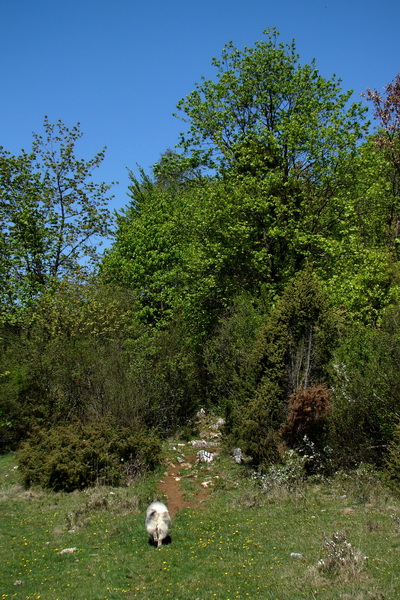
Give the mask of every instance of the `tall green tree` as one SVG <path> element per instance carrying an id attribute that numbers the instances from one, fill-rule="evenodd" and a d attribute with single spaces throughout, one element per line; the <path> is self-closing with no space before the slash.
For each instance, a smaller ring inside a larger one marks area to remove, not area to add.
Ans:
<path id="1" fill-rule="evenodd" d="M 92 178 L 93 171 L 99 167 L 105 156 L 104 149 L 89 160 L 76 158 L 76 144 L 83 135 L 79 124 L 70 128 L 60 121 L 53 125 L 45 117 L 43 134 L 34 134 L 31 152 L 13 156 L 2 148 L 0 152 L 0 289 L 0 301 L 2 316 L 7 320 L 34 299 L 43 288 L 48 288 L 54 281 L 88 267 L 96 259 L 99 240 L 110 233 L 111 218 L 107 205 L 110 199 L 108 192 L 111 186 L 107 184 L 94 182 Z"/>
<path id="2" fill-rule="evenodd" d="M 391 187 L 387 190 L 388 201 L 386 217 L 387 237 L 390 246 L 398 251 L 398 245 L 400 233 L 400 74 L 398 74 L 393 81 L 386 86 L 384 96 L 375 90 L 368 89 L 365 95 L 366 99 L 372 103 L 374 110 L 374 116 L 377 121 L 377 133 L 374 139 L 375 147 L 384 159 L 383 171 Z"/>
<path id="3" fill-rule="evenodd" d="M 288 403 L 290 395 L 297 392 L 328 381 L 328 366 L 338 337 L 335 317 L 328 298 L 311 268 L 308 267 L 302 271 L 289 283 L 265 322 L 260 328 L 256 340 L 253 345 L 254 387 L 252 398 L 233 403 L 230 426 L 237 443 L 258 463 L 272 460 L 277 454 L 277 447 L 282 442 L 280 434 L 288 413 Z"/>
<path id="4" fill-rule="evenodd" d="M 215 81 L 204 81 L 177 105 L 189 127 L 179 143 L 183 154 L 165 153 L 154 168 L 155 180 L 141 172 L 140 179 L 133 178 L 130 190 L 132 199 L 127 211 L 119 217 L 116 241 L 104 264 L 104 270 L 115 282 L 120 278 L 137 290 L 146 315 L 156 321 L 168 320 L 175 309 L 185 315 L 198 332 L 210 332 L 237 293 L 248 292 L 257 296 L 262 292 L 271 297 L 279 293 L 308 259 L 325 268 L 332 258 L 332 240 L 344 240 L 348 236 L 349 196 L 354 178 L 353 159 L 357 151 L 357 143 L 363 132 L 364 110 L 360 104 L 349 105 L 350 92 L 344 94 L 337 79 L 327 80 L 320 75 L 314 63 L 301 66 L 294 44 L 286 45 L 277 41 L 277 31 L 266 31 L 267 39 L 241 51 L 228 43 L 220 60 L 214 59 L 217 75 Z"/>
<path id="5" fill-rule="evenodd" d="M 131 183 L 129 187 L 130 202 L 116 217 L 117 226 L 114 244 L 105 254 L 101 267 L 102 275 L 106 281 L 124 285 L 136 291 L 139 309 L 137 316 L 143 322 L 153 325 L 165 325 L 171 317 L 175 296 L 182 291 L 183 250 L 185 237 L 185 223 L 183 217 L 183 205 L 181 195 L 175 193 L 174 186 L 156 185 L 152 179 L 141 170 L 139 177 L 130 172 Z"/>
<path id="6" fill-rule="evenodd" d="M 268 277 L 274 285 L 283 277 L 285 284 L 303 264 L 305 258 L 327 263 L 331 260 L 331 240 L 345 239 L 349 235 L 348 222 L 352 209 L 349 194 L 354 182 L 359 141 L 366 132 L 365 109 L 361 103 L 350 103 L 352 91 L 344 92 L 337 77 L 326 79 L 319 73 L 315 61 L 302 66 L 293 41 L 290 45 L 281 43 L 276 29 L 264 31 L 267 38 L 239 51 L 231 42 L 224 48 L 220 59 L 212 59 L 217 73 L 214 80 L 202 79 L 194 91 L 178 103 L 178 114 L 187 124 L 187 130 L 181 134 L 179 145 L 185 157 L 191 157 L 202 163 L 206 173 L 216 173 L 218 177 L 229 181 L 246 199 L 248 218 L 252 223 L 259 261 L 269 265 Z"/>
<path id="7" fill-rule="evenodd" d="M 256 42 L 254 46 L 240 51 L 231 42 L 224 47 L 221 57 L 212 61 L 217 70 L 216 81 L 203 79 L 193 92 L 179 102 L 177 107 L 188 126 L 187 132 L 181 134 L 180 145 L 187 154 L 202 153 L 205 164 L 220 171 L 234 167 L 251 172 L 260 171 L 267 173 L 278 168 L 287 179 L 289 175 L 320 184 L 334 174 L 343 154 L 352 149 L 362 133 L 361 121 L 364 110 L 359 103 L 349 105 L 350 92 L 343 93 L 339 81 L 334 78 L 327 80 L 320 75 L 314 60 L 308 65 L 300 65 L 294 42 L 288 45 L 278 41 L 278 33 L 275 29 L 265 30 L 266 40 Z"/>

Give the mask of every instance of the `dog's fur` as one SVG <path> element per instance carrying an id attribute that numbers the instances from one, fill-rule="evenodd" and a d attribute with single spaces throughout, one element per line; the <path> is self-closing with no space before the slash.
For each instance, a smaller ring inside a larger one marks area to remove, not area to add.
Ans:
<path id="1" fill-rule="evenodd" d="M 153 543 L 159 548 L 167 537 L 169 532 L 169 527 L 171 523 L 171 519 L 167 507 L 163 503 L 156 501 L 149 505 L 146 512 L 146 518 L 145 523 L 146 529 Z"/>

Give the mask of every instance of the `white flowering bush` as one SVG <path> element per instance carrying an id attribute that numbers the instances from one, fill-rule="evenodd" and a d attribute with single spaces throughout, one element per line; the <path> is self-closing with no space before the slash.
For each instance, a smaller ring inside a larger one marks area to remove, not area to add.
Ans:
<path id="1" fill-rule="evenodd" d="M 258 473 L 254 473 L 253 477 L 260 483 L 263 490 L 268 491 L 275 487 L 282 487 L 290 491 L 296 488 L 302 483 L 304 482 L 306 476 L 305 465 L 307 457 L 301 456 L 294 450 L 288 450 L 283 456 L 283 463 L 278 465 L 271 465 L 268 469 L 266 473 L 262 474 Z"/>
<path id="2" fill-rule="evenodd" d="M 332 459 L 333 449 L 327 445 L 322 448 L 318 448 L 316 444 L 306 435 L 304 435 L 301 444 L 297 449 L 298 453 L 304 461 L 304 466 L 308 475 L 322 475 L 331 472 L 333 468 L 333 461 Z"/>

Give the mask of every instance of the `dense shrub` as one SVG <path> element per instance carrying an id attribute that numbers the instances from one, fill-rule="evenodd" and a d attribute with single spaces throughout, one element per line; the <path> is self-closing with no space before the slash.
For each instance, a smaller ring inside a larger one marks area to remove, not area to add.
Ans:
<path id="1" fill-rule="evenodd" d="M 83 422 L 94 421 L 109 413 L 118 424 L 128 428 L 140 422 L 146 427 L 156 428 L 160 435 L 167 436 L 180 427 L 196 412 L 198 397 L 198 362 L 181 319 L 177 318 L 164 329 L 156 330 L 138 323 L 134 316 L 135 298 L 133 292 L 90 282 L 86 283 L 63 282 L 55 292 L 43 295 L 34 312 L 21 327 L 0 327 L 0 453 L 14 450 L 36 429 L 66 425 L 75 419 Z"/>
<path id="2" fill-rule="evenodd" d="M 283 418 L 282 410 L 281 393 L 279 386 L 274 382 L 266 379 L 253 398 L 244 403 L 239 403 L 228 416 L 227 424 L 231 432 L 232 444 L 240 446 L 244 453 L 251 458 L 252 464 L 257 465 L 275 463 L 279 457 L 278 449 L 280 444 L 279 427 Z"/>
<path id="3" fill-rule="evenodd" d="M 74 418 L 85 420 L 98 417 L 110 412 L 117 412 L 121 404 L 129 406 L 128 398 L 132 388 L 127 380 L 128 366 L 128 357 L 125 345 L 126 338 L 140 335 L 141 331 L 134 323 L 133 316 L 134 298 L 127 290 L 123 295 L 119 289 L 97 285 L 94 281 L 82 282 L 62 281 L 56 290 L 48 291 L 43 294 L 34 310 L 26 312 L 24 321 L 18 326 L 3 325 L 0 330 L 0 414 L 4 415 L 0 422 L 0 452 L 14 450 L 35 428 L 50 427 L 67 423 Z"/>
<path id="4" fill-rule="evenodd" d="M 147 426 L 154 428 L 164 437 L 173 434 L 179 427 L 184 427 L 197 410 L 200 396 L 199 390 L 201 386 L 198 359 L 190 344 L 190 340 L 181 319 L 177 317 L 165 329 L 159 330 L 149 328 L 141 336 L 126 343 L 129 354 L 128 381 L 130 397 L 128 402 L 121 408 L 126 412 L 127 406 L 132 405 L 131 411 Z"/>
<path id="5" fill-rule="evenodd" d="M 386 464 L 387 470 L 389 477 L 396 485 L 400 485 L 400 423 L 396 425 L 394 435 L 394 439 L 390 448 L 389 453 Z"/>
<path id="6" fill-rule="evenodd" d="M 113 426 L 110 420 L 104 419 L 99 422 L 85 425 L 77 422 L 69 425 L 54 427 L 48 430 L 38 428 L 22 446 L 18 453 L 19 466 L 25 485 L 37 485 L 57 491 L 71 491 L 97 484 L 108 485 L 125 485 L 130 477 L 139 475 L 148 469 L 152 469 L 159 463 L 161 450 L 160 440 L 150 431 L 134 431 Z"/>
<path id="7" fill-rule="evenodd" d="M 400 409 L 400 340 L 399 335 L 400 307 L 392 307 L 384 314 L 380 328 L 373 329 L 360 325 L 348 329 L 347 336 L 336 351 L 333 364 L 332 386 L 334 390 L 332 415 L 330 419 L 330 444 L 334 449 L 334 455 L 340 467 L 356 466 L 361 462 L 366 462 L 380 467 L 384 465 L 392 443 Z"/>

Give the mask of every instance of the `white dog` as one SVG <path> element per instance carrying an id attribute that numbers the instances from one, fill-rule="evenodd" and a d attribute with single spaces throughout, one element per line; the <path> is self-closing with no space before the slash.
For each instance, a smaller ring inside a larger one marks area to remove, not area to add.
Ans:
<path id="1" fill-rule="evenodd" d="M 154 544 L 157 544 L 157 548 L 160 548 L 164 539 L 168 536 L 169 528 L 171 520 L 167 507 L 162 503 L 157 500 L 149 505 L 146 514 L 145 526 L 148 533 Z"/>

